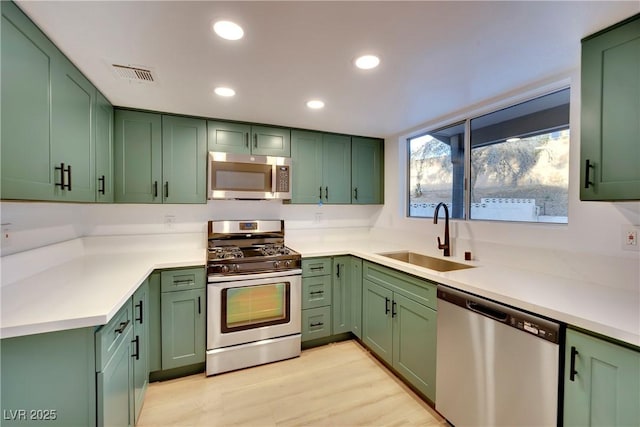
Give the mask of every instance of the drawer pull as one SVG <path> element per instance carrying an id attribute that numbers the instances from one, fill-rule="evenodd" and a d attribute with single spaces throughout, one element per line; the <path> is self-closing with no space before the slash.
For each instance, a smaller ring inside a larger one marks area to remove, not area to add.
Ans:
<path id="1" fill-rule="evenodd" d="M 174 285 L 179 286 L 185 285 L 185 284 L 189 285 L 194 283 L 194 281 L 190 279 L 186 280 L 174 280 Z"/>
<path id="2" fill-rule="evenodd" d="M 390 312 L 389 305 L 390 299 L 385 297 L 385 315 L 389 313 Z"/>
<path id="3" fill-rule="evenodd" d="M 576 358 L 576 356 L 580 354 L 579 353 L 574 345 L 571 348 L 570 369 L 570 381 L 575 381 L 575 376 L 579 374 L 578 373 L 575 368 Z"/>
<path id="4" fill-rule="evenodd" d="M 121 322 L 118 328 L 114 330 L 116 331 L 115 332 L 119 334 L 123 333 L 125 329 L 126 329 L 130 322 L 130 320 L 125 321 L 127 322 Z"/>
<path id="5" fill-rule="evenodd" d="M 325 324 L 322 322 L 315 322 L 317 323 L 312 323 L 311 322 L 310 327 L 315 327 L 322 326 Z"/>
<path id="6" fill-rule="evenodd" d="M 392 304 L 392 318 L 396 316 L 397 314 L 396 307 L 397 305 L 395 301 L 393 301 Z"/>
<path id="7" fill-rule="evenodd" d="M 310 295 L 320 295 L 324 293 L 324 291 L 314 291 L 310 292 Z"/>
<path id="8" fill-rule="evenodd" d="M 137 335 L 135 339 L 132 341 L 130 342 L 135 343 L 135 350 L 134 354 L 131 355 L 131 357 L 135 357 L 136 360 L 139 360 L 140 350 L 140 342 L 139 338 L 141 338 Z"/>
<path id="9" fill-rule="evenodd" d="M 310 270 L 313 271 L 320 271 L 324 270 L 324 266 L 318 266 L 316 267 L 310 267 Z"/>

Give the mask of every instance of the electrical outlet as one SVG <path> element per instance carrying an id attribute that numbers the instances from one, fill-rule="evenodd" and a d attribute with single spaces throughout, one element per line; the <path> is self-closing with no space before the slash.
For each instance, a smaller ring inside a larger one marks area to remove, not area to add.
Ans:
<path id="1" fill-rule="evenodd" d="M 6 246 L 5 247 L 10 245 L 12 240 L 12 231 L 9 225 L 7 224 L 6 224 L 2 226 L 2 237 L 1 242 L 2 240 L 2 246 Z"/>
<path id="2" fill-rule="evenodd" d="M 175 215 L 170 215 L 168 214 L 164 216 L 164 218 L 165 228 L 169 229 L 173 228 L 174 224 L 176 223 L 176 219 Z"/>
<path id="3" fill-rule="evenodd" d="M 628 251 L 636 251 L 640 252 L 640 244 L 638 241 L 638 237 L 640 233 L 640 226 L 632 225 L 627 225 L 622 227 L 622 235 L 621 237 L 622 249 Z"/>

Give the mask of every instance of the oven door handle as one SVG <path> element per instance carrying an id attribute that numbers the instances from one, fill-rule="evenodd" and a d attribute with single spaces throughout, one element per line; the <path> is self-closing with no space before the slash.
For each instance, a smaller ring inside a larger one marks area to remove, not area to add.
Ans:
<path id="1" fill-rule="evenodd" d="M 236 274 L 225 276 L 208 275 L 208 283 L 212 284 L 228 282 L 233 282 L 254 280 L 274 278 L 293 276 L 298 276 L 302 274 L 302 269 L 295 269 L 289 270 L 272 272 L 249 274 Z"/>

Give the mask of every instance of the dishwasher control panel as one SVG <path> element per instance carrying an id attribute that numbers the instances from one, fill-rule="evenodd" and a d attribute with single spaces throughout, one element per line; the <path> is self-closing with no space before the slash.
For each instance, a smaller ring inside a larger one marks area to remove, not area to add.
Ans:
<path id="1" fill-rule="evenodd" d="M 558 336 L 556 328 L 548 328 L 540 323 L 535 321 L 522 319 L 515 316 L 510 316 L 510 322 L 511 326 L 537 336 L 546 340 L 556 343 L 558 343 Z"/>

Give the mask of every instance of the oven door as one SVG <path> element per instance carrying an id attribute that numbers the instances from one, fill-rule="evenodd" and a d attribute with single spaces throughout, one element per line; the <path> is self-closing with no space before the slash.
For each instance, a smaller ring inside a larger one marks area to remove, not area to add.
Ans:
<path id="1" fill-rule="evenodd" d="M 207 289 L 207 349 L 215 349 L 301 333 L 301 269 L 290 271 L 265 273 L 237 276 L 210 277 Z"/>

